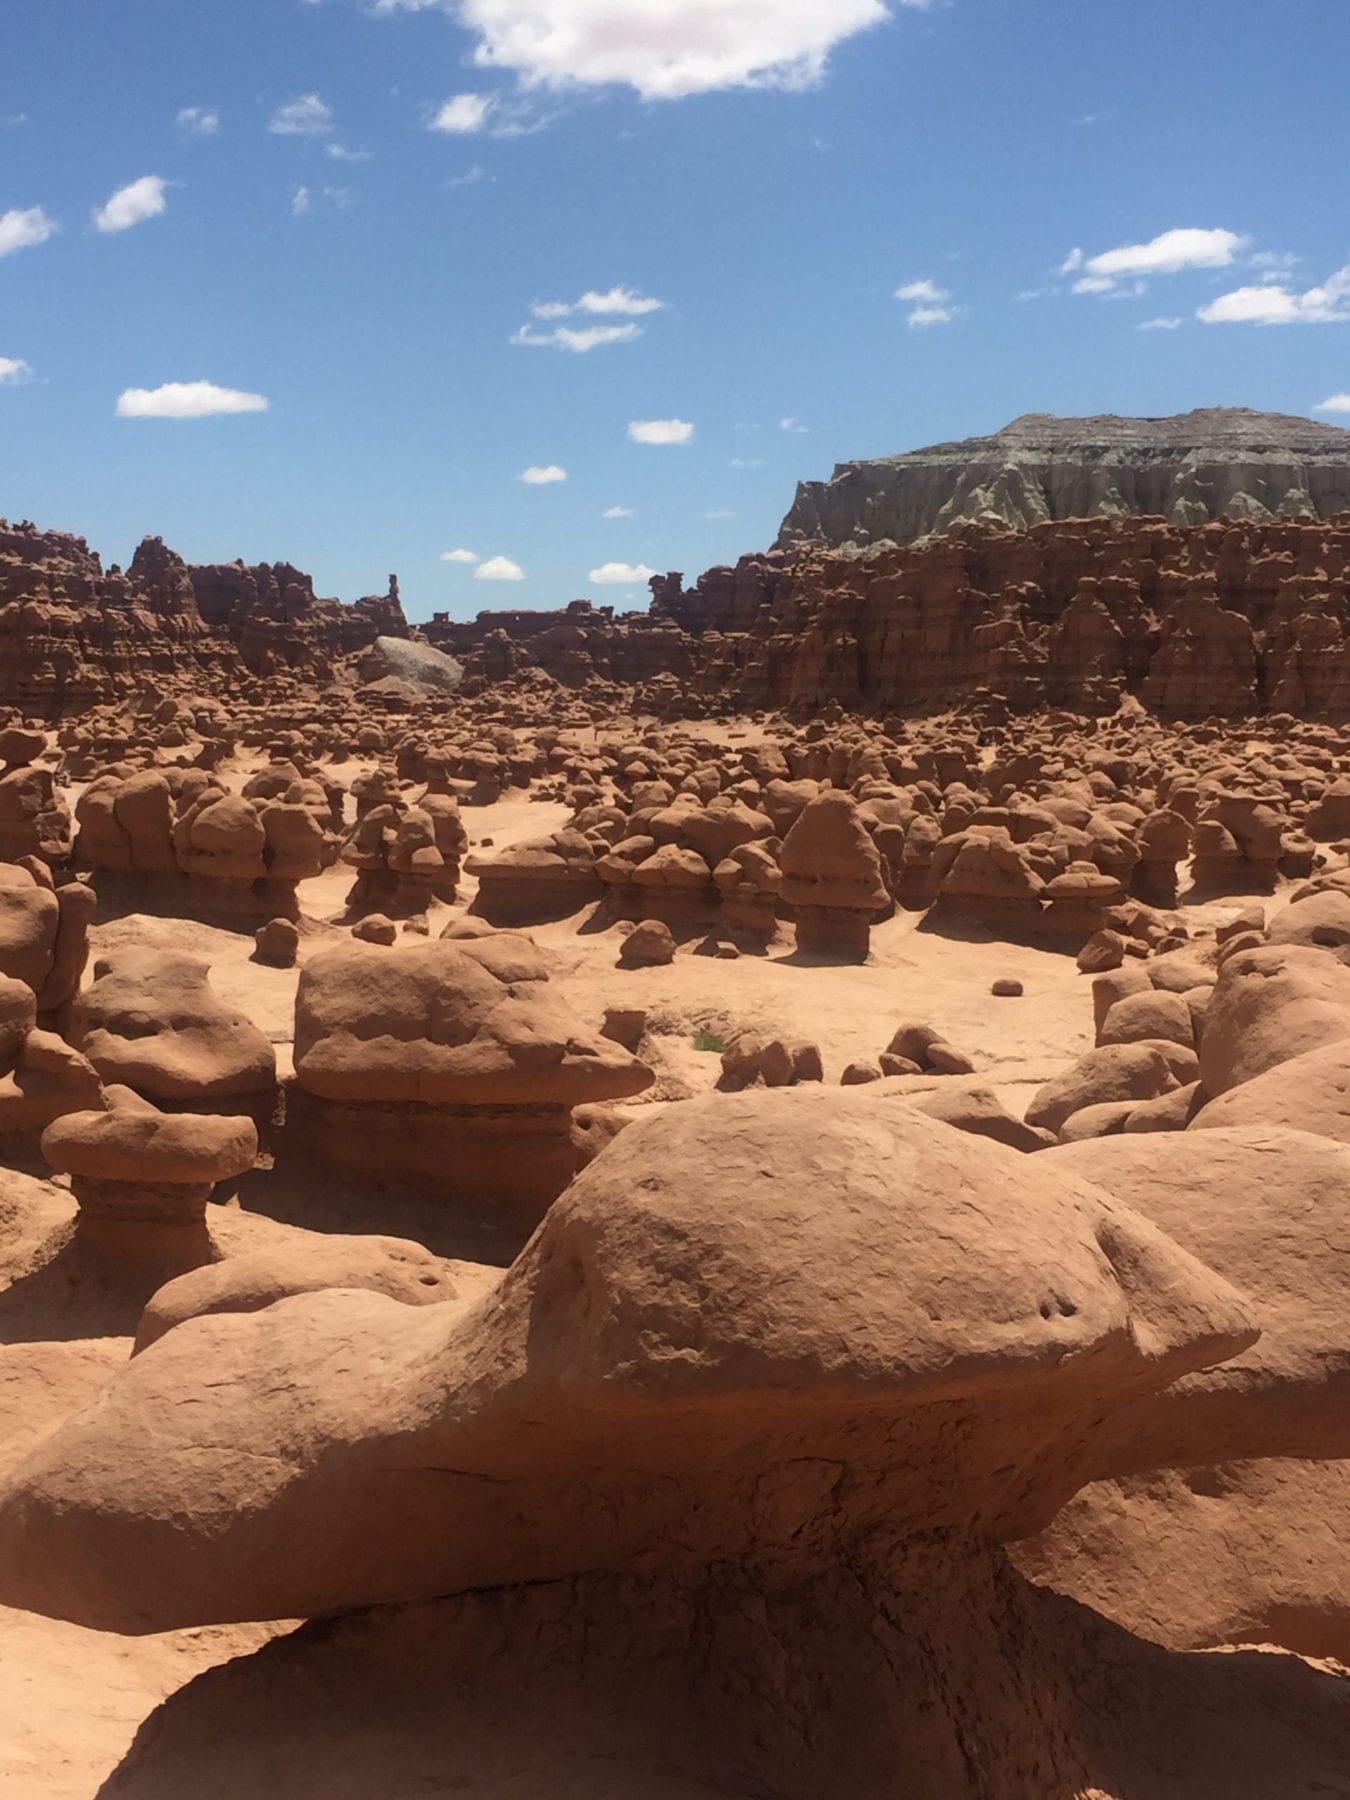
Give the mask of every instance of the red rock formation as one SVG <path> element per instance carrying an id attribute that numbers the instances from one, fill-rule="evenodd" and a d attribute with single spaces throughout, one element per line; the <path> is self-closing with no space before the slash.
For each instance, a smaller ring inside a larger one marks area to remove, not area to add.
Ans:
<path id="1" fill-rule="evenodd" d="M 472 625 L 433 620 L 427 636 L 465 661 L 472 681 L 501 679 L 533 666 L 566 685 L 616 683 L 636 686 L 644 707 L 693 717 L 711 707 L 774 708 L 805 716 L 830 704 L 878 713 L 935 711 L 989 692 L 1020 708 L 1051 704 L 1082 713 L 1109 713 L 1129 693 L 1164 715 L 1196 719 L 1277 709 L 1324 718 L 1350 714 L 1350 515 L 1324 522 L 1226 520 L 1182 528 L 1153 517 L 1071 519 L 1018 531 L 981 523 L 929 541 L 854 556 L 807 544 L 709 570 L 688 590 L 677 573 L 653 579 L 651 612 L 621 616 L 578 602 L 558 613 L 481 614 Z"/>
<path id="2" fill-rule="evenodd" d="M 294 670 L 315 681 L 332 679 L 334 661 L 368 648 L 379 635 L 408 635 L 394 581 L 388 594 L 346 605 L 314 597 L 311 579 L 288 565 L 191 567 L 157 538 L 144 539 L 125 574 L 115 566 L 106 571 L 82 538 L 0 520 L 0 702 L 52 717 L 131 693 L 148 681 L 161 690 L 181 680 L 220 691 L 250 678 Z"/>

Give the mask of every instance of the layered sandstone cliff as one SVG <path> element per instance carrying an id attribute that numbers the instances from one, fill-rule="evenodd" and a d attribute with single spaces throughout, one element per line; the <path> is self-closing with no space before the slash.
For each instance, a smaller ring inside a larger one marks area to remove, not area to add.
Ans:
<path id="1" fill-rule="evenodd" d="M 902 455 L 838 464 L 829 480 L 802 483 L 779 532 L 780 547 L 812 539 L 833 546 L 905 543 L 973 521 L 1001 523 L 1021 530 L 1048 521 L 1097 516 L 1157 515 L 1180 527 L 1219 518 L 1324 520 L 1350 508 L 1350 431 L 1301 418 L 1237 408 L 1211 408 L 1154 420 L 1108 416 L 1074 419 L 1029 413 L 989 436 L 936 445 Z"/>
<path id="2" fill-rule="evenodd" d="M 389 593 L 347 605 L 315 597 L 310 577 L 286 564 L 191 566 L 156 537 L 143 540 L 127 569 L 104 569 L 99 557 L 79 537 L 0 520 L 0 702 L 34 714 L 55 715 L 126 695 L 147 682 L 162 684 L 184 679 L 217 692 L 246 679 L 292 672 L 317 682 L 332 679 L 336 661 L 370 647 L 379 635 L 406 637 L 408 629 L 393 581 Z"/>
<path id="3" fill-rule="evenodd" d="M 828 704 L 877 713 L 938 711 L 984 691 L 1025 709 L 1048 704 L 1091 713 L 1114 709 L 1127 694 L 1166 717 L 1197 718 L 1280 711 L 1325 718 L 1350 717 L 1350 518 L 1334 523 L 1219 521 L 1191 528 L 1144 517 L 1083 519 L 1017 531 L 975 524 L 921 544 L 886 547 L 864 557 L 812 548 L 774 551 L 710 570 L 687 590 L 679 574 L 654 579 L 651 612 L 620 617 L 581 602 L 557 613 L 482 615 L 472 624 L 432 623 L 427 634 L 466 661 L 470 687 L 536 668 L 568 687 L 628 685 L 643 703 L 675 716 L 721 707 L 781 709 L 803 717 Z"/>

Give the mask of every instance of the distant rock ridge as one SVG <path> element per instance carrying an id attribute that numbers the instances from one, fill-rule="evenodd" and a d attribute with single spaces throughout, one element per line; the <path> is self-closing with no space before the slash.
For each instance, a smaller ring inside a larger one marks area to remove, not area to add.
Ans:
<path id="1" fill-rule="evenodd" d="M 432 620 L 426 635 L 466 664 L 465 693 L 513 679 L 547 678 L 605 701 L 673 717 L 774 708 L 805 719 L 832 705 L 861 713 L 918 715 L 993 697 L 1019 711 L 1051 706 L 1089 714 L 1111 713 L 1128 697 L 1164 718 L 1199 719 L 1279 712 L 1324 719 L 1350 720 L 1350 520 L 1325 522 L 1226 520 L 1179 528 L 1158 517 L 1087 518 L 1015 530 L 981 521 L 918 543 L 855 554 L 814 545 L 744 557 L 733 567 L 711 568 L 687 589 L 679 573 L 653 579 L 651 611 L 620 616 L 580 601 L 551 613 L 480 614 L 471 624 Z"/>
<path id="2" fill-rule="evenodd" d="M 291 674 L 314 683 L 332 681 L 342 660 L 370 649 L 379 637 L 408 638 L 409 630 L 392 577 L 388 593 L 347 604 L 315 596 L 311 577 L 288 564 L 190 565 L 155 536 L 143 540 L 127 569 L 107 568 L 81 537 L 0 519 L 0 702 L 35 714 L 58 715 L 129 694 L 148 682 L 163 684 L 182 680 L 216 692 L 259 678 Z"/>
<path id="3" fill-rule="evenodd" d="M 836 548 L 910 543 L 970 523 L 999 524 L 1021 530 L 1052 521 L 1092 517 L 1155 516 L 1177 526 L 1196 526 L 1218 518 L 1325 520 L 1350 509 L 1350 430 L 1304 418 L 1240 408 L 1208 408 L 1163 418 L 1022 416 L 992 435 L 930 446 L 901 455 L 838 464 L 827 481 L 802 482 L 780 529 L 777 545 L 787 549 L 809 539 Z"/>

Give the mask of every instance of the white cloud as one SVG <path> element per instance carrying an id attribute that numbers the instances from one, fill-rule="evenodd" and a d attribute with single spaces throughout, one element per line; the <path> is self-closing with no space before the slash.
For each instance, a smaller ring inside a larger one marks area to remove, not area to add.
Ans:
<path id="1" fill-rule="evenodd" d="M 1330 395 L 1324 402 L 1318 403 L 1315 410 L 1350 413 L 1350 392 Z"/>
<path id="2" fill-rule="evenodd" d="M 1291 290 L 1276 280 L 1240 288 L 1220 296 L 1198 310 L 1197 317 L 1206 323 L 1252 323 L 1261 325 L 1342 322 L 1350 320 L 1350 264 L 1333 273 L 1324 283 L 1300 293 Z"/>
<path id="3" fill-rule="evenodd" d="M 607 519 L 627 518 L 633 516 L 633 509 L 619 504 L 605 509 L 601 516 Z"/>
<path id="4" fill-rule="evenodd" d="M 589 571 L 588 580 L 598 585 L 611 585 L 632 584 L 649 581 L 658 572 L 643 564 L 634 565 L 619 561 L 612 561 Z"/>
<path id="5" fill-rule="evenodd" d="M 182 134 L 189 137 L 205 138 L 217 135 L 220 129 L 220 116 L 216 109 L 197 106 L 184 107 L 177 113 L 175 123 Z"/>
<path id="6" fill-rule="evenodd" d="M 641 316 L 665 309 L 666 302 L 620 285 L 604 291 L 588 290 L 575 302 L 547 302 L 534 304 L 530 310 L 537 319 L 553 319 L 567 317 L 577 312 L 595 315 L 614 315 Z"/>
<path id="7" fill-rule="evenodd" d="M 429 122 L 428 129 L 451 134 L 474 134 L 484 129 L 493 105 L 492 96 L 466 92 L 454 96 L 442 104 Z"/>
<path id="8" fill-rule="evenodd" d="M 955 310 L 946 304 L 951 298 L 950 293 L 928 278 L 919 278 L 895 289 L 895 298 L 910 304 L 911 309 L 907 316 L 907 324 L 912 328 L 921 328 L 950 323 L 955 316 Z"/>
<path id="9" fill-rule="evenodd" d="M 186 419 L 222 414 L 262 413 L 268 409 L 268 399 L 260 394 L 226 388 L 206 381 L 168 383 L 154 389 L 129 388 L 119 396 L 116 408 L 117 416 Z"/>
<path id="10" fill-rule="evenodd" d="M 1173 274 L 1192 269 L 1209 269 L 1230 266 L 1249 241 L 1245 236 L 1219 228 L 1173 228 L 1144 243 L 1121 246 L 1087 257 L 1081 248 L 1075 248 L 1061 265 L 1060 274 L 1085 273 L 1072 285 L 1075 293 L 1110 294 L 1121 280 Z"/>
<path id="11" fill-rule="evenodd" d="M 683 445 L 691 443 L 696 429 L 692 423 L 678 419 L 632 421 L 628 426 L 628 436 L 633 442 L 646 445 Z"/>
<path id="12" fill-rule="evenodd" d="M 325 147 L 325 152 L 330 159 L 345 163 L 363 163 L 372 160 L 372 152 L 362 149 L 351 149 L 337 142 L 330 142 Z"/>
<path id="13" fill-rule="evenodd" d="M 779 419 L 779 431 L 790 434 L 808 434 L 809 428 L 801 424 L 794 415 Z"/>
<path id="14" fill-rule="evenodd" d="M 487 171 L 481 164 L 474 164 L 465 172 L 457 176 L 447 178 L 444 185 L 447 189 L 458 189 L 477 185 L 488 179 Z"/>
<path id="15" fill-rule="evenodd" d="M 560 326 L 549 332 L 541 332 L 527 325 L 522 327 L 513 334 L 510 340 L 511 344 L 541 347 L 555 347 L 576 353 L 585 353 L 602 345 L 633 342 L 643 334 L 640 326 L 630 322 L 624 325 L 599 325 L 581 328 Z"/>
<path id="16" fill-rule="evenodd" d="M 730 459 L 730 466 L 741 469 L 761 467 L 763 459 L 741 457 L 737 456 Z"/>
<path id="17" fill-rule="evenodd" d="M 40 245 L 57 231 L 56 223 L 48 217 L 41 206 L 25 209 L 13 209 L 0 215 L 0 257 L 22 248 Z"/>
<path id="18" fill-rule="evenodd" d="M 291 209 L 293 216 L 299 217 L 305 215 L 311 210 L 312 200 L 311 192 L 308 186 L 303 185 L 296 188 L 292 196 Z"/>
<path id="19" fill-rule="evenodd" d="M 97 230 L 103 233 L 116 233 L 161 214 L 166 210 L 165 178 L 149 175 L 138 179 L 117 190 L 101 208 L 95 210 L 93 217 Z"/>
<path id="20" fill-rule="evenodd" d="M 1251 266 L 1259 270 L 1275 274 L 1288 274 L 1303 260 L 1298 254 L 1278 252 L 1259 252 L 1252 255 L 1250 259 Z"/>
<path id="21" fill-rule="evenodd" d="M 0 356 L 0 385 L 22 385 L 32 378 L 31 366 L 23 359 Z"/>
<path id="22" fill-rule="evenodd" d="M 475 579 L 495 581 L 518 581 L 525 579 L 525 573 L 519 564 L 507 557 L 499 555 L 482 562 L 475 570 Z"/>
<path id="23" fill-rule="evenodd" d="M 463 548 L 457 548 L 440 553 L 440 560 L 451 563 L 471 565 L 478 563 L 480 559 L 476 552 Z"/>
<path id="24" fill-rule="evenodd" d="M 920 305 L 912 308 L 907 317 L 907 325 L 911 328 L 925 328 L 950 323 L 955 315 L 952 309 L 938 305 Z"/>
<path id="25" fill-rule="evenodd" d="M 708 520 L 731 520 L 737 516 L 733 510 L 727 509 L 712 509 L 704 512 L 703 517 Z"/>
<path id="26" fill-rule="evenodd" d="M 615 0 L 443 0 L 465 26 L 480 35 L 473 61 L 480 67 L 515 70 L 525 88 L 556 89 L 614 84 L 632 87 L 645 99 L 671 99 L 728 88 L 804 89 L 823 77 L 830 52 L 841 42 L 888 18 L 883 0 L 683 0 L 641 0 L 641 4 L 617 4 Z M 376 11 L 416 10 L 436 0 L 377 0 Z M 900 0 L 904 5 L 923 6 L 930 0 Z"/>
<path id="27" fill-rule="evenodd" d="M 567 480 L 567 471 L 559 465 L 531 465 L 524 470 L 519 478 L 526 485 L 546 485 L 564 482 Z"/>
<path id="28" fill-rule="evenodd" d="M 921 303 L 940 304 L 950 298 L 948 291 L 941 288 L 930 279 L 919 279 L 903 285 L 895 290 L 895 298 L 904 301 Z"/>
<path id="29" fill-rule="evenodd" d="M 1135 329 L 1141 331 L 1174 331 L 1180 328 L 1184 322 L 1181 317 L 1155 317 L 1141 322 Z"/>
<path id="30" fill-rule="evenodd" d="M 268 130 L 274 134 L 300 136 L 325 136 L 333 130 L 334 124 L 332 109 L 315 93 L 299 96 L 278 108 L 269 122 Z"/>

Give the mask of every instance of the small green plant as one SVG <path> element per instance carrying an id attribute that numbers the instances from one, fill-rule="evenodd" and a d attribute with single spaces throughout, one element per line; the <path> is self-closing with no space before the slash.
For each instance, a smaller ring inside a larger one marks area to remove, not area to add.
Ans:
<path id="1" fill-rule="evenodd" d="M 724 1038 L 717 1034 L 702 1028 L 693 1038 L 693 1046 L 696 1051 L 711 1053 L 722 1053 L 726 1047 Z"/>

